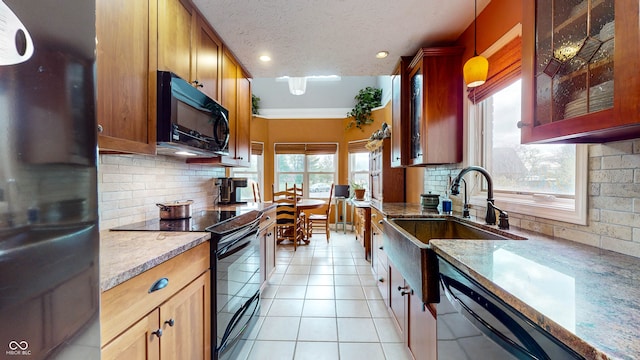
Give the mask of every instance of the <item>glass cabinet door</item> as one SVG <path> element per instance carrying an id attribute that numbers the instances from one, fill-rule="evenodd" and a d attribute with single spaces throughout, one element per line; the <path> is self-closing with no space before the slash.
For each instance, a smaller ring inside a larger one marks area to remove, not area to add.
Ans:
<path id="1" fill-rule="evenodd" d="M 614 0 L 540 0 L 536 2 L 535 50 L 534 69 L 535 95 L 535 117 L 534 126 L 570 119 L 612 108 L 614 96 Z"/>
<path id="2" fill-rule="evenodd" d="M 423 77 L 421 68 L 418 67 L 416 71 L 411 75 L 410 80 L 411 101 L 410 102 L 410 162 L 415 164 L 421 162 L 422 158 L 422 143 L 421 139 L 422 127 L 423 101 Z"/>

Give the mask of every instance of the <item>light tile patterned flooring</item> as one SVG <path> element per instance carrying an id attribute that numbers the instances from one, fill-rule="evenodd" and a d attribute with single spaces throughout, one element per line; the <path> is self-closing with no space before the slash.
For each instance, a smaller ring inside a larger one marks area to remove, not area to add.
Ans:
<path id="1" fill-rule="evenodd" d="M 404 346 L 387 309 L 381 298 L 369 263 L 364 258 L 364 251 L 352 232 L 332 232 L 328 245 L 324 235 L 314 234 L 309 245 L 299 247 L 295 253 L 290 245 L 278 246 L 276 257 L 276 269 L 262 294 L 261 313 L 256 324 L 240 345 L 239 360 L 311 359 L 316 360 L 402 360 L 411 358 Z"/>

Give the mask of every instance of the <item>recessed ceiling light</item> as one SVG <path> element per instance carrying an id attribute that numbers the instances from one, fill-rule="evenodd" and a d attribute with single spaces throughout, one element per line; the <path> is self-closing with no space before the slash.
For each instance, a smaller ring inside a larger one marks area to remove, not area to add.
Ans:
<path id="1" fill-rule="evenodd" d="M 376 58 L 381 59 L 386 58 L 389 54 L 389 52 L 387 51 L 378 51 L 380 52 L 376 53 Z"/>
<path id="2" fill-rule="evenodd" d="M 259 58 L 261 61 L 266 62 L 272 61 L 271 60 L 270 56 L 266 55 L 261 55 Z"/>

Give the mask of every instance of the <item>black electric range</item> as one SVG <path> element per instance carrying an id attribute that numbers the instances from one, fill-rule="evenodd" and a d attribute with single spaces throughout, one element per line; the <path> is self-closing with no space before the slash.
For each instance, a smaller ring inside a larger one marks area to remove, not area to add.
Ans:
<path id="1" fill-rule="evenodd" d="M 113 231 L 183 231 L 205 232 L 206 228 L 232 218 L 238 213 L 234 210 L 201 210 L 199 211 L 194 211 L 191 218 L 175 220 L 165 220 L 155 219 L 133 223 L 113 228 L 110 229 Z"/>

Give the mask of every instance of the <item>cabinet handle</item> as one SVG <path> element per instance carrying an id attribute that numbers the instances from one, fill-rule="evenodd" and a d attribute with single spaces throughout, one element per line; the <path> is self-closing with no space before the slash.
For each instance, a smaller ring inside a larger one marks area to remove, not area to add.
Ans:
<path id="1" fill-rule="evenodd" d="M 173 327 L 175 323 L 175 320 L 172 318 L 170 319 L 166 321 L 165 320 L 165 324 L 167 324 L 171 327 Z"/>
<path id="2" fill-rule="evenodd" d="M 271 219 L 270 216 L 266 216 L 266 220 L 270 220 Z"/>
<path id="3" fill-rule="evenodd" d="M 405 287 L 401 286 L 398 286 L 397 290 L 400 291 L 402 291 L 408 289 L 408 286 L 403 286 Z"/>
<path id="4" fill-rule="evenodd" d="M 383 246 L 381 246 L 380 245 L 379 250 L 383 250 Z"/>
<path id="5" fill-rule="evenodd" d="M 529 123 L 525 123 L 522 121 L 518 121 L 516 125 L 516 126 L 518 126 L 516 127 L 521 129 L 522 128 L 530 125 Z"/>
<path id="6" fill-rule="evenodd" d="M 396 157 L 395 160 L 401 160 L 401 158 L 400 157 Z"/>
<path id="7" fill-rule="evenodd" d="M 149 290 L 148 293 L 151 293 L 162 289 L 166 287 L 167 286 L 169 281 L 168 278 L 161 278 L 154 283 Z"/>
<path id="8" fill-rule="evenodd" d="M 413 289 L 409 290 L 411 291 L 402 290 L 401 292 L 401 296 L 404 296 L 408 294 L 413 295 L 414 293 Z"/>
<path id="9" fill-rule="evenodd" d="M 378 222 L 381 226 L 383 224 L 383 220 L 379 220 Z"/>
<path id="10" fill-rule="evenodd" d="M 384 278 L 381 277 L 377 280 L 382 283 L 384 282 Z"/>
<path id="11" fill-rule="evenodd" d="M 159 339 L 163 334 L 163 333 L 161 329 L 157 329 L 157 330 L 152 332 L 153 335 L 156 335 Z"/>
<path id="12" fill-rule="evenodd" d="M 103 133 L 104 130 L 102 125 L 98 124 L 97 127 L 97 132 L 99 133 Z"/>
<path id="13" fill-rule="evenodd" d="M 198 87 L 201 88 L 205 86 L 198 81 L 199 80 L 194 80 L 192 83 L 196 86 L 194 87 Z"/>
<path id="14" fill-rule="evenodd" d="M 266 235 L 270 237 L 271 235 L 272 237 L 272 232 L 270 232 Z"/>

